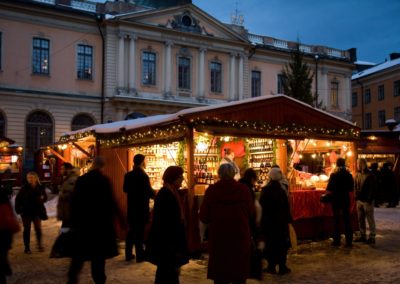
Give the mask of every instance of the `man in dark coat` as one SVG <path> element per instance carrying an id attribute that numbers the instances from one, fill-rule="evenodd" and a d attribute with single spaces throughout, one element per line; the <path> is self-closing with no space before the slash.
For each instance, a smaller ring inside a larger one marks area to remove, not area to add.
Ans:
<path id="1" fill-rule="evenodd" d="M 90 171 L 77 179 L 74 191 L 72 195 L 70 212 L 71 214 L 71 227 L 74 243 L 74 248 L 72 252 L 72 258 L 68 274 L 68 284 L 77 283 L 78 279 L 78 275 L 82 268 L 85 261 L 91 261 L 91 271 L 93 280 L 96 284 L 105 283 L 106 279 L 105 270 L 105 263 L 106 259 L 114 257 L 118 255 L 118 249 L 116 239 L 116 234 L 113 222 L 113 218 L 117 215 L 117 206 L 114 200 L 110 181 L 101 171 L 105 164 L 103 157 L 95 157 L 93 163 L 93 165 Z"/>
<path id="2" fill-rule="evenodd" d="M 350 172 L 346 169 L 345 161 L 342 157 L 337 160 L 337 167 L 335 172 L 331 174 L 326 190 L 332 194 L 332 209 L 335 222 L 333 241 L 332 246 L 340 246 L 341 242 L 340 237 L 340 224 L 341 214 L 342 214 L 345 227 L 346 246 L 351 248 L 353 239 L 353 235 L 350 217 L 350 198 L 349 193 L 353 191 L 354 185 L 354 181 L 352 176 Z"/>
<path id="3" fill-rule="evenodd" d="M 269 174 L 270 182 L 262 190 L 259 203 L 260 202 L 262 209 L 261 229 L 265 240 L 265 253 L 268 265 L 266 272 L 273 274 L 276 274 L 276 266 L 279 265 L 279 274 L 282 275 L 290 272 L 291 270 L 286 266 L 287 254 L 289 247 L 290 238 L 289 233 L 289 225 L 292 221 L 288 199 L 286 193 L 282 187 L 280 181 L 282 178 L 282 173 L 280 169 L 275 167 L 270 170 Z"/>
<path id="4" fill-rule="evenodd" d="M 135 244 L 136 256 L 136 262 L 140 262 L 144 260 L 144 251 L 143 247 L 144 243 L 144 237 L 145 227 L 149 220 L 149 199 L 154 197 L 154 192 L 151 186 L 149 178 L 144 169 L 146 165 L 145 162 L 145 156 L 141 154 L 135 155 L 133 160 L 134 164 L 133 170 L 127 173 L 124 178 L 123 190 L 127 195 L 127 208 L 128 232 L 125 245 L 125 257 L 128 262 L 135 256 L 132 253 L 133 244 Z"/>

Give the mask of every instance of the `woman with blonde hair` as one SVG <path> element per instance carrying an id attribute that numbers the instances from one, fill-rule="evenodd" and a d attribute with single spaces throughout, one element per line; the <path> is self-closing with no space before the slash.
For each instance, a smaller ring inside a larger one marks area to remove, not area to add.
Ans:
<path id="1" fill-rule="evenodd" d="M 15 209 L 17 213 L 21 215 L 22 220 L 23 224 L 23 239 L 25 248 L 24 252 L 27 254 L 31 254 L 30 245 L 30 238 L 31 224 L 33 222 L 37 240 L 37 244 L 39 251 L 43 251 L 44 249 L 42 245 L 42 239 L 41 220 L 47 220 L 47 215 L 46 210 L 44 204 L 47 200 L 47 195 L 44 187 L 40 182 L 38 175 L 32 171 L 27 173 L 27 183 L 21 188 L 16 197 L 15 204 Z"/>

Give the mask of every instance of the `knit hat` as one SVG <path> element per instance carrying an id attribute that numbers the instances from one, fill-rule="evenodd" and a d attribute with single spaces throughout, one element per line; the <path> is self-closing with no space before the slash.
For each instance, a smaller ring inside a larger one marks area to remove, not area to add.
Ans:
<path id="1" fill-rule="evenodd" d="M 164 182 L 171 184 L 181 176 L 183 175 L 183 170 L 181 167 L 177 166 L 169 166 L 165 171 L 162 178 Z"/>
<path id="2" fill-rule="evenodd" d="M 134 157 L 133 161 L 135 166 L 140 166 L 145 159 L 145 156 L 141 154 L 136 154 Z"/>
<path id="3" fill-rule="evenodd" d="M 272 168 L 271 168 L 268 174 L 269 178 L 272 180 L 276 180 L 278 181 L 282 179 L 282 173 L 280 168 L 274 167 Z"/>

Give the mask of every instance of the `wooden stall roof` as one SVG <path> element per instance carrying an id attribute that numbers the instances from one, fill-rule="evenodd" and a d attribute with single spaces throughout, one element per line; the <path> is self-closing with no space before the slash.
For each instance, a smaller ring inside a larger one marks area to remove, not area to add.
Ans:
<path id="1" fill-rule="evenodd" d="M 182 110 L 178 114 L 188 125 L 192 125 L 200 131 L 207 131 L 221 135 L 254 135 L 271 136 L 289 138 L 317 138 L 341 140 L 358 140 L 360 129 L 350 122 L 321 110 L 314 108 L 309 105 L 285 95 L 269 95 L 223 104 Z"/>
<path id="2" fill-rule="evenodd" d="M 357 149 L 358 153 L 365 154 L 400 154 L 400 131 L 380 130 L 362 130 L 360 134 L 360 139 L 357 144 Z"/>
<path id="3" fill-rule="evenodd" d="M 338 140 L 355 140 L 359 138 L 360 129 L 351 122 L 335 116 L 292 98 L 284 95 L 268 95 L 250 99 L 182 110 L 174 114 L 160 115 L 91 126 L 87 128 L 67 133 L 59 139 L 63 142 L 78 140 L 90 135 L 94 135 L 102 146 L 109 147 L 136 144 L 156 143 L 182 139 L 188 127 L 192 127 L 199 131 L 203 131 L 218 135 L 257 136 L 267 136 L 279 138 L 316 138 Z"/>

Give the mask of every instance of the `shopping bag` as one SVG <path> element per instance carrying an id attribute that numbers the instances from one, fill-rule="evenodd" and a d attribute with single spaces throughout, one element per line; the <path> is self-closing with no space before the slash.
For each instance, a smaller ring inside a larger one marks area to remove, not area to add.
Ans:
<path id="1" fill-rule="evenodd" d="M 297 240 L 297 236 L 294 228 L 292 224 L 290 222 L 289 224 L 289 235 L 290 239 L 291 247 L 293 251 L 297 251 L 298 247 Z"/>
<path id="2" fill-rule="evenodd" d="M 12 208 L 10 204 L 8 203 L 1 203 L 0 206 L 0 230 L 9 231 L 7 232 L 15 233 L 19 231 L 20 227 Z"/>
<path id="3" fill-rule="evenodd" d="M 73 235 L 73 231 L 70 230 L 66 232 L 61 232 L 57 237 L 52 247 L 50 254 L 50 258 L 60 258 L 71 257 L 74 244 Z"/>

